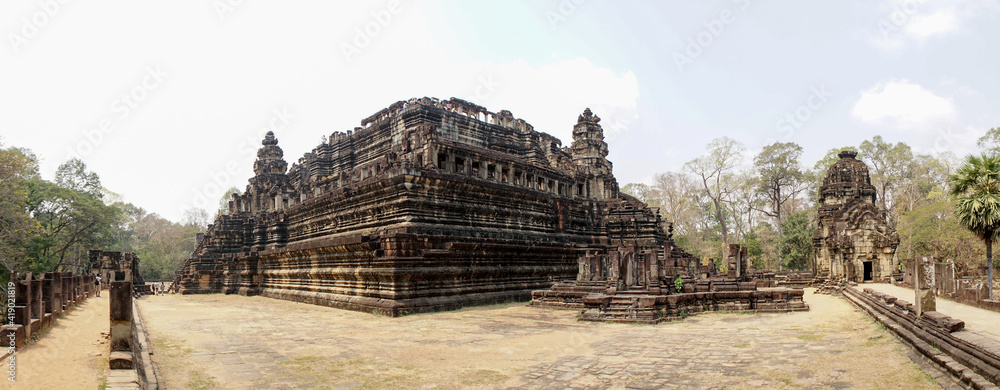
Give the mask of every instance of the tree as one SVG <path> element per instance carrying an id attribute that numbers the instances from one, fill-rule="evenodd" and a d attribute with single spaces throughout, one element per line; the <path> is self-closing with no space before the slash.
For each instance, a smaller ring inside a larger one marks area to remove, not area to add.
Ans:
<path id="1" fill-rule="evenodd" d="M 217 215 L 229 215 L 230 211 L 229 207 L 229 203 L 233 200 L 233 194 L 241 195 L 242 191 L 237 187 L 233 186 L 226 191 L 221 197 L 219 203 L 219 209 Z M 205 219 L 207 220 L 207 214 Z M 207 226 L 207 223 L 203 224 Z M 184 217 L 187 219 L 187 216 Z"/>
<path id="2" fill-rule="evenodd" d="M 47 181 L 39 179 L 29 182 L 27 210 L 38 225 L 38 232 L 30 240 L 28 247 L 32 270 L 37 272 L 54 271 L 65 265 L 80 268 L 86 257 L 85 253 L 87 249 L 103 246 L 112 240 L 112 230 L 121 225 L 123 214 L 122 210 L 116 207 L 106 205 L 99 199 L 90 194 L 63 187 Z M 66 264 L 67 256 L 71 261 Z"/>
<path id="3" fill-rule="evenodd" d="M 754 175 L 753 171 L 743 170 L 736 173 L 728 175 L 727 182 L 733 183 L 732 189 L 727 195 L 725 204 L 728 206 L 727 215 L 731 220 L 734 230 L 737 234 L 736 241 L 740 240 L 755 227 L 760 211 L 764 209 L 765 200 L 759 191 L 760 183 L 760 178 Z"/>
<path id="4" fill-rule="evenodd" d="M 977 140 L 977 145 L 984 153 L 989 154 L 996 155 L 1000 154 L 1000 127 L 992 128 L 982 137 Z"/>
<path id="5" fill-rule="evenodd" d="M 58 166 L 55 176 L 55 184 L 68 189 L 84 193 L 96 198 L 101 199 L 103 195 L 101 183 L 99 177 L 96 173 L 87 171 L 85 163 L 81 160 L 77 158 L 73 158 Z"/>
<path id="6" fill-rule="evenodd" d="M 801 270 L 806 269 L 809 265 L 812 254 L 813 245 L 812 241 L 813 235 L 813 227 L 809 217 L 809 211 L 802 211 L 794 214 L 781 224 L 781 235 L 779 239 L 780 247 L 779 251 L 781 258 L 781 263 L 790 269 Z"/>
<path id="7" fill-rule="evenodd" d="M 779 141 L 773 144 L 765 146 L 762 150 L 754 159 L 754 167 L 759 178 L 760 189 L 770 203 L 769 208 L 763 211 L 765 215 L 775 218 L 777 227 L 782 225 L 782 209 L 788 200 L 797 195 L 794 189 L 797 182 L 801 181 L 804 175 L 800 169 L 798 160 L 802 153 L 802 147 L 792 142 L 783 143 Z"/>
<path id="8" fill-rule="evenodd" d="M 652 192 L 657 198 L 657 202 L 664 210 L 669 220 L 673 222 L 675 235 L 686 233 L 689 229 L 694 227 L 697 223 L 699 210 L 697 206 L 697 200 L 699 193 L 697 185 L 688 174 L 675 172 L 667 172 L 654 175 L 653 179 Z"/>
<path id="9" fill-rule="evenodd" d="M 653 188 L 643 183 L 629 183 L 619 189 L 620 191 L 632 196 L 645 203 L 651 206 L 657 206 L 657 198 Z"/>
<path id="10" fill-rule="evenodd" d="M 205 229 L 210 222 L 208 214 L 204 209 L 198 208 L 190 208 L 184 212 L 183 226 L 195 226 L 200 228 Z M 228 214 L 228 207 L 227 210 L 227 214 Z"/>
<path id="11" fill-rule="evenodd" d="M 896 217 L 892 210 L 892 206 L 895 200 L 895 189 L 900 181 L 909 175 L 913 158 L 912 152 L 909 146 L 901 142 L 894 144 L 885 142 L 881 136 L 876 136 L 870 141 L 864 141 L 860 146 L 859 151 L 860 157 L 868 163 L 870 169 L 872 181 L 876 188 L 881 203 L 881 207 L 890 216 L 889 221 L 891 226 L 895 226 Z"/>
<path id="12" fill-rule="evenodd" d="M 949 176 L 949 181 L 952 187 L 951 192 L 957 199 L 955 213 L 960 223 L 975 234 L 986 245 L 986 259 L 988 270 L 989 299 L 993 299 L 993 271 L 992 244 L 1000 232 L 1000 156 L 983 154 L 979 156 L 971 155 L 966 158 L 966 162 L 955 172 Z"/>
<path id="13" fill-rule="evenodd" d="M 729 182 L 726 174 L 738 166 L 742 160 L 745 148 L 742 143 L 727 137 L 723 137 L 712 140 L 707 147 L 707 153 L 685 164 L 684 168 L 701 180 L 705 195 L 711 200 L 716 220 L 721 230 L 723 248 L 728 247 L 729 239 L 728 227 L 725 216 L 724 200 L 733 187 L 733 183 Z"/>
<path id="14" fill-rule="evenodd" d="M 24 248 L 28 239 L 34 232 L 36 225 L 25 211 L 28 200 L 28 181 L 38 178 L 38 166 L 37 157 L 28 150 L 16 148 L 3 148 L 0 143 L 0 263 L 10 271 L 23 271 L 25 262 L 25 252 Z M 0 280 L 7 281 L 3 276 Z M 2 275 L 9 276 L 8 272 Z"/>
<path id="15" fill-rule="evenodd" d="M 770 224 L 757 224 L 755 228 L 745 235 L 742 244 L 748 248 L 748 255 L 754 266 L 758 269 L 777 269 L 777 261 L 779 257 L 775 244 L 777 240 L 778 231 Z"/>
<path id="16" fill-rule="evenodd" d="M 935 189 L 920 203 L 927 203 L 901 215 L 897 230 L 901 241 L 897 253 L 900 258 L 913 258 L 917 256 L 930 254 L 935 258 L 955 260 L 956 271 L 961 272 L 976 268 L 974 259 L 981 259 L 985 257 L 984 247 L 976 244 L 978 238 L 962 226 L 955 216 L 956 202 L 941 189 Z"/>

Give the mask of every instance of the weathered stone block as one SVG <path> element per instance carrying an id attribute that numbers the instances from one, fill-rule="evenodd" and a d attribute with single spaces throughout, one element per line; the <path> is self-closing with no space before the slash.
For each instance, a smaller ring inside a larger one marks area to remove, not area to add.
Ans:
<path id="1" fill-rule="evenodd" d="M 110 369 L 134 369 L 134 364 L 133 353 L 130 351 L 111 351 L 109 358 L 109 363 Z"/>

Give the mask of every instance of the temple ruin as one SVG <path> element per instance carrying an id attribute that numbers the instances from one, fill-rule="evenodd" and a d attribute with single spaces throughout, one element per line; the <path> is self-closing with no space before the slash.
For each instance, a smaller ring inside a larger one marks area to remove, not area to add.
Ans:
<path id="1" fill-rule="evenodd" d="M 563 147 L 560 140 L 533 127 L 506 110 L 495 113 L 465 100 L 421 98 L 398 102 L 365 119 L 353 131 L 337 132 L 289 167 L 272 132 L 263 139 L 245 194 L 233 196 L 228 214 L 217 217 L 177 276 L 175 285 L 181 293 L 233 293 L 271 297 L 391 315 L 459 308 L 463 306 L 528 299 L 532 290 L 548 289 L 554 282 L 576 279 L 580 266 L 579 259 L 629 246 L 631 256 L 663 258 L 664 225 L 657 211 L 618 191 L 599 117 L 586 108 L 573 126 L 571 147 Z M 649 261 L 620 271 L 641 278 L 635 267 L 657 266 Z"/>
<path id="2" fill-rule="evenodd" d="M 818 280 L 841 279 L 852 282 L 873 282 L 890 283 L 895 269 L 894 254 L 899 241 L 898 234 L 886 223 L 886 213 L 876 206 L 876 189 L 871 183 L 867 165 L 856 159 L 857 152 L 846 150 L 837 155 L 841 158 L 829 168 L 820 188 L 818 198 L 819 207 L 816 228 L 814 232 L 814 257 L 812 266 Z"/>

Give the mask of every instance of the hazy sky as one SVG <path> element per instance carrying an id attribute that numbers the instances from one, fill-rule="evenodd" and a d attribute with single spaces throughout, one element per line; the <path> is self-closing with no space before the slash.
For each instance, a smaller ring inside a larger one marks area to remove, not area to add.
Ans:
<path id="1" fill-rule="evenodd" d="M 41 157 L 42 176 L 52 180 L 56 166 L 75 155 L 101 176 L 104 186 L 143 208 L 179 222 L 185 208 L 202 207 L 212 212 L 226 187 L 245 187 L 260 140 L 268 129 L 274 130 L 290 164 L 317 145 L 323 135 L 358 127 L 360 120 L 396 101 L 414 97 L 464 98 L 496 111 L 505 109 L 568 144 L 575 118 L 588 106 L 602 119 L 619 183 L 649 181 L 655 173 L 676 169 L 703 152 L 710 139 L 728 135 L 749 147 L 748 156 L 774 141 L 794 141 L 804 147 L 803 165 L 809 167 L 830 148 L 857 144 L 877 134 L 892 142 L 904 141 L 921 153 L 974 153 L 976 139 L 1000 123 L 1000 6 L 997 1 L 746 1 L 489 1 L 268 2 L 257 0 L 214 0 L 155 2 L 121 1 L 87 2 L 46 0 L 0 2 L 0 135 L 5 146 L 28 147 Z"/>

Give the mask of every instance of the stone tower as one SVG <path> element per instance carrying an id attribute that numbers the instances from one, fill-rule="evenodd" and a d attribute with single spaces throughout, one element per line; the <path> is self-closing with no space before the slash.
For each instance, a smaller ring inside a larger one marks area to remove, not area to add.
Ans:
<path id="1" fill-rule="evenodd" d="M 818 278 L 844 279 L 856 282 L 889 282 L 894 268 L 893 257 L 899 241 L 897 233 L 887 225 L 885 211 L 876 207 L 876 189 L 871 183 L 867 165 L 856 158 L 858 152 L 846 150 L 837 155 L 841 158 L 829 168 L 818 193 L 818 208 L 817 226 L 814 232 L 814 254 L 813 267 Z"/>
<path id="2" fill-rule="evenodd" d="M 580 181 L 577 192 L 585 197 L 596 200 L 603 200 L 618 197 L 618 185 L 612 174 L 612 163 L 607 160 L 608 146 L 604 140 L 603 129 L 599 123 L 601 119 L 594 115 L 588 107 L 578 118 L 578 122 L 574 127 L 572 134 L 573 140 L 571 147 L 571 151 L 574 163 L 578 166 L 585 177 Z"/>
<path id="3" fill-rule="evenodd" d="M 286 201 L 280 190 L 285 187 L 288 181 L 286 173 L 287 169 L 287 163 L 283 158 L 283 150 L 278 146 L 278 142 L 272 131 L 268 131 L 262 141 L 262 146 L 257 153 L 257 159 L 254 163 L 254 170 L 255 176 L 250 179 L 247 188 L 247 193 L 250 197 L 252 211 L 257 212 L 271 211 L 284 208 Z"/>

